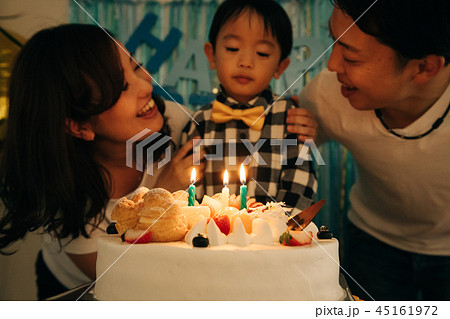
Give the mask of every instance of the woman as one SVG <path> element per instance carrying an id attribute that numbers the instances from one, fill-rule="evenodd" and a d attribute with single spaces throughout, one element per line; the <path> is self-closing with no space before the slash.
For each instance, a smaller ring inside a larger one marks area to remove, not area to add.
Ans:
<path id="1" fill-rule="evenodd" d="M 126 165 L 126 141 L 145 129 L 168 135 L 171 130 L 180 132 L 187 119 L 180 119 L 180 112 L 175 119 L 164 119 L 165 102 L 152 96 L 151 79 L 122 46 L 100 28 L 88 25 L 66 25 L 41 31 L 31 38 L 19 55 L 12 71 L 10 89 L 10 108 L 7 136 L 2 154 L 0 177 L 1 182 L 0 195 L 6 209 L 0 222 L 0 249 L 4 249 L 11 243 L 24 237 L 27 231 L 44 230 L 43 248 L 38 258 L 37 267 L 39 298 L 46 298 L 95 279 L 96 237 L 104 233 L 109 223 L 112 207 L 117 199 L 131 193 L 140 186 L 165 188 L 172 191 L 188 187 L 193 155 L 185 156 L 193 144 L 187 144 L 173 157 L 162 174 L 155 169 L 154 177 Z M 164 145 L 158 148 L 160 156 L 168 145 Z M 203 168 L 202 164 L 197 169 L 201 176 Z"/>

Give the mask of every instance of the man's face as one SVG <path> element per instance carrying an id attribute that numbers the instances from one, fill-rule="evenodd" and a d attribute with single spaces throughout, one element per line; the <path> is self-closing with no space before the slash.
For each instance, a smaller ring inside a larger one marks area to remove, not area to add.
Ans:
<path id="1" fill-rule="evenodd" d="M 337 73 L 337 78 L 342 85 L 341 90 L 342 95 L 347 98 L 354 108 L 360 110 L 370 110 L 378 108 L 395 107 L 409 103 L 414 94 L 414 88 L 412 84 L 413 70 L 408 64 L 404 67 L 400 67 L 397 54 L 393 49 L 378 42 L 376 38 L 361 31 L 354 22 L 352 18 L 346 15 L 340 10 L 335 8 L 329 20 L 330 33 L 334 40 L 340 39 L 334 45 L 328 64 L 328 69 Z"/>

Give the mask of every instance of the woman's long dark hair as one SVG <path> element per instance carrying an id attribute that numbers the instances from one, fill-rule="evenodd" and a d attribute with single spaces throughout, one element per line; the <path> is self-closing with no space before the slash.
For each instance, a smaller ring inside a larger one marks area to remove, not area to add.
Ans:
<path id="1" fill-rule="evenodd" d="M 92 143 L 74 137 L 66 132 L 66 118 L 82 123 L 112 107 L 119 98 L 123 88 L 124 77 L 116 44 L 105 31 L 96 26 L 71 24 L 40 31 L 30 39 L 19 54 L 11 74 L 10 91 L 10 105 L 7 134 L 2 151 L 0 166 L 0 195 L 3 205 L 0 222 L 0 251 L 4 250 L 8 245 L 24 237 L 28 231 L 34 231 L 41 227 L 48 232 L 54 232 L 58 238 L 89 236 L 84 227 L 90 222 L 99 223 L 104 217 L 104 209 L 109 199 L 110 182 L 108 173 L 93 159 Z"/>

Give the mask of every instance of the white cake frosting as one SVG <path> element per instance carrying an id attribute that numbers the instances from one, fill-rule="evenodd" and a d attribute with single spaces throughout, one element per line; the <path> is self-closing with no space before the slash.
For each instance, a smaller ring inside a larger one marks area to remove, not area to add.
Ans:
<path id="1" fill-rule="evenodd" d="M 338 243 L 336 239 L 318 240 L 316 236 L 310 245 L 293 247 L 278 244 L 270 245 L 251 244 L 247 246 L 225 245 L 203 248 L 193 247 L 184 242 L 152 243 L 132 245 L 122 242 L 119 236 L 110 235 L 98 238 L 97 278 L 95 289 L 95 297 L 99 300 L 343 300 L 346 294 L 339 284 L 339 268 Z"/>
<path id="2" fill-rule="evenodd" d="M 114 207 L 113 214 L 117 222 L 116 229 L 124 235 L 125 242 L 117 235 L 99 237 L 97 245 L 97 276 L 94 295 L 99 300 L 343 300 L 347 295 L 339 284 L 339 270 L 338 243 L 337 239 L 321 240 L 317 238 L 318 227 L 311 222 L 303 231 L 288 229 L 291 236 L 286 234 L 289 209 L 282 203 L 268 203 L 264 205 L 250 201 L 249 211 L 235 207 L 236 197 L 228 201 L 229 206 L 225 206 L 218 200 L 205 195 L 201 205 L 188 206 L 188 194 L 182 190 L 172 194 L 163 189 L 147 190 L 129 200 L 125 199 Z M 134 245 L 135 236 L 148 227 L 152 233 L 152 241 Z M 199 233 L 207 235 L 209 247 L 193 247 L 193 240 Z M 172 232 L 174 228 L 185 240 L 172 242 Z M 147 221 L 146 218 L 157 218 L 159 224 Z M 278 241 L 282 234 L 283 244 L 304 246 L 283 246 Z M 171 216 L 167 217 L 165 212 L 170 210 Z M 159 217 L 159 211 L 165 211 Z"/>

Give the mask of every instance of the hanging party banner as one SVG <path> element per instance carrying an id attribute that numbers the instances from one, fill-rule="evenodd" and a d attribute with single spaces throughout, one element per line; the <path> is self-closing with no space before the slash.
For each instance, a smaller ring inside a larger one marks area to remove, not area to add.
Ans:
<path id="1" fill-rule="evenodd" d="M 213 90 L 218 84 L 215 73 L 210 70 L 203 48 L 214 13 L 221 1 L 206 0 L 174 1 L 167 0 L 153 1 L 106 1 L 85 1 L 77 1 L 79 5 L 71 5 L 71 21 L 81 23 L 98 23 L 113 32 L 116 36 L 136 58 L 142 62 L 155 80 L 154 92 L 167 99 L 173 99 L 182 104 L 189 105 L 194 109 L 211 101 L 214 97 Z M 279 1 L 284 7 L 290 17 L 293 26 L 294 44 L 290 57 L 292 63 L 280 79 L 272 82 L 273 91 L 280 94 L 286 91 L 286 95 L 297 94 L 308 80 L 322 68 L 328 56 L 326 50 L 331 41 L 328 35 L 328 20 L 332 7 L 327 0 L 309 1 L 305 0 Z"/>

